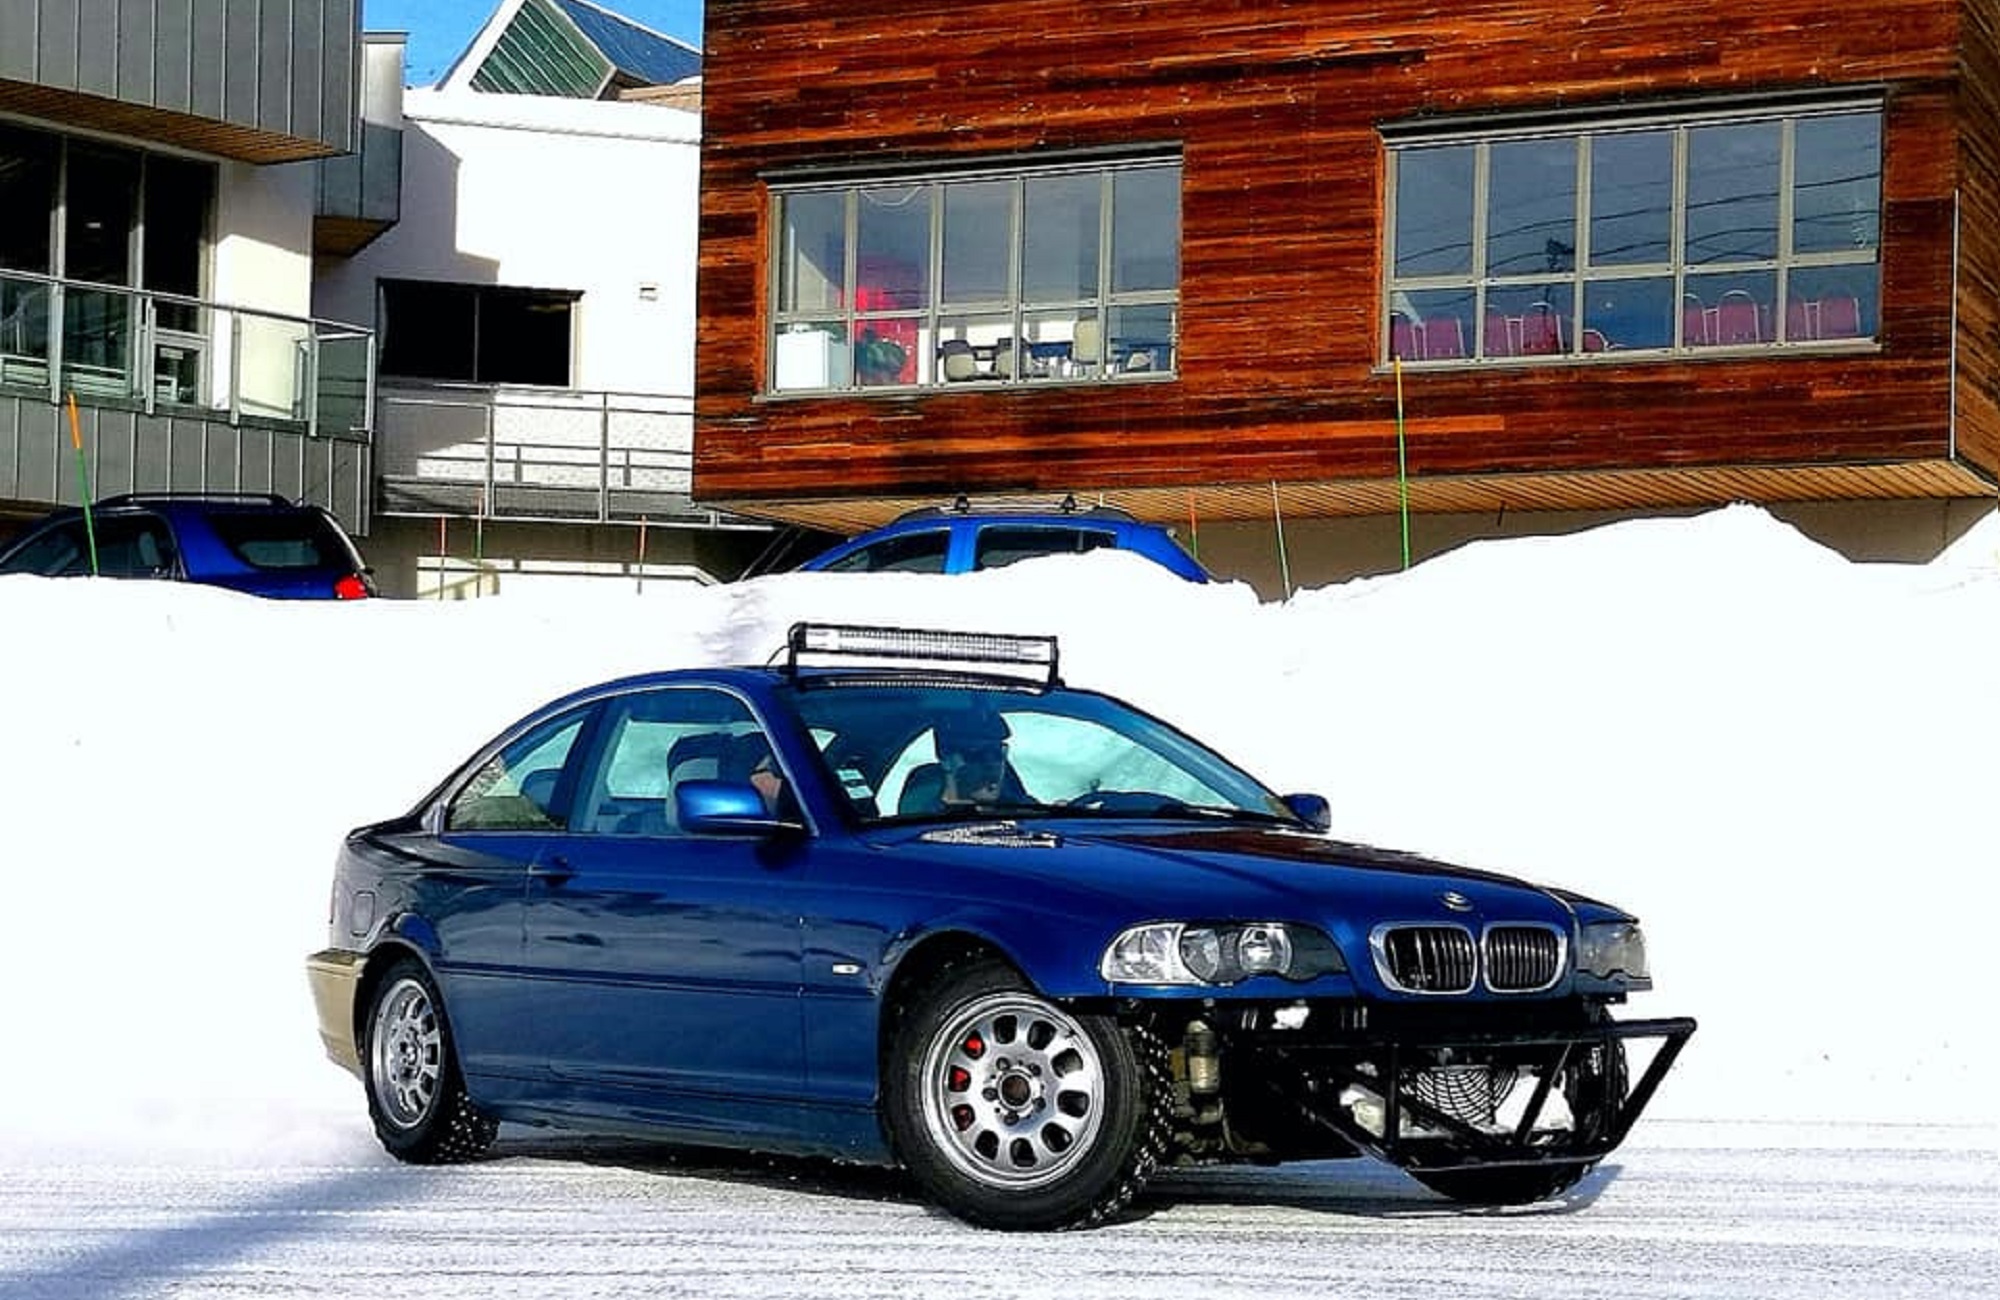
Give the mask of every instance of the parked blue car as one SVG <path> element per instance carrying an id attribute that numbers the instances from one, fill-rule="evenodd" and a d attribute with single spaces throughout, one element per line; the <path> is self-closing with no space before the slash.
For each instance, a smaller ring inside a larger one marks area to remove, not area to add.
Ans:
<path id="1" fill-rule="evenodd" d="M 955 573 L 989 569 L 1040 556 L 1114 549 L 1135 553 L 1190 581 L 1207 582 L 1211 575 L 1164 528 L 1110 507 L 1078 508 L 1072 502 L 1053 510 L 975 508 L 963 502 L 950 508 L 926 508 L 905 513 L 886 525 L 857 535 L 802 563 L 801 571 Z"/>
<path id="2" fill-rule="evenodd" d="M 67 577 L 96 576 L 182 581 L 222 587 L 261 597 L 287 599 L 360 599 L 377 593 L 371 572 L 342 526 L 323 508 L 264 493 L 136 493 L 109 497 L 94 503 L 88 521 L 80 507 L 63 508 L 44 517 L 0 551 L 0 575 L 17 573 Z"/>
<path id="3" fill-rule="evenodd" d="M 1623 1139 L 1695 1027 L 1690 1019 L 1616 1020 L 1610 1009 L 1651 984 L 1639 925 L 1624 911 L 1568 893 L 1329 838 L 1325 799 L 1275 793 L 1198 741 L 1111 697 L 1061 684 L 1054 639 L 801 624 L 774 665 L 662 672 L 597 685 L 545 706 L 489 743 L 404 816 L 352 831 L 338 856 L 328 946 L 307 961 L 327 1053 L 360 1078 L 377 1136 L 396 1157 L 423 1164 L 480 1156 L 503 1120 L 905 1167 L 926 1195 L 971 1223 L 1002 1228 L 1076 1227 L 1115 1215 L 1164 1164 L 1378 1156 L 1466 1203 L 1522 1203 L 1563 1192 Z"/>

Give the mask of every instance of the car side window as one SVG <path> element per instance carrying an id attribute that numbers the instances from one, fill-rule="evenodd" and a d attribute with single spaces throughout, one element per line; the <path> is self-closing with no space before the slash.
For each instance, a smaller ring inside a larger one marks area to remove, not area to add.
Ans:
<path id="1" fill-rule="evenodd" d="M 1057 527 L 994 525 L 980 528 L 975 539 L 974 569 L 997 568 L 1026 559 L 1046 555 L 1080 553 L 1116 545 L 1116 537 L 1112 531 L 1077 527 Z"/>
<path id="2" fill-rule="evenodd" d="M 155 516 L 115 514 L 95 521 L 96 573 L 111 577 L 158 577 L 170 571 L 174 564 L 175 550 L 170 530 L 164 520 Z M 92 573 L 91 535 L 80 518 L 63 522 L 23 545 L 19 553 L 8 560 L 6 571 L 51 576 L 82 576 Z"/>
<path id="3" fill-rule="evenodd" d="M 566 820 L 561 777 L 590 711 L 588 707 L 558 717 L 507 745 L 476 771 L 446 809 L 443 828 L 448 831 L 550 831 L 562 829 Z"/>
<path id="4" fill-rule="evenodd" d="M 940 529 L 900 534 L 867 545 L 827 565 L 826 572 L 888 572 L 943 573 L 946 568 L 950 537 L 949 531 Z"/>
<path id="5" fill-rule="evenodd" d="M 174 549 L 172 535 L 164 520 L 151 515 L 123 515 L 104 519 L 97 524 L 98 571 L 105 576 L 132 577 L 158 577 L 168 572 L 173 565 Z"/>
<path id="6" fill-rule="evenodd" d="M 769 751 L 761 729 L 743 700 L 720 690 L 677 688 L 633 693 L 608 705 L 600 760 L 595 763 L 575 826 L 582 833 L 621 835 L 679 835 L 674 789 L 690 780 L 749 780 L 755 750 Z"/>
<path id="7" fill-rule="evenodd" d="M 50 576 L 62 576 L 89 572 L 87 541 L 81 520 L 72 523 L 54 526 L 22 544 L 17 552 L 7 559 L 5 572 Z"/>

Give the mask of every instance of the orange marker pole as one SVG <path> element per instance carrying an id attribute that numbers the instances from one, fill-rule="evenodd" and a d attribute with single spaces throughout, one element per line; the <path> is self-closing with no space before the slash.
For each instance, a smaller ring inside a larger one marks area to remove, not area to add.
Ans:
<path id="1" fill-rule="evenodd" d="M 99 576 L 99 562 L 92 509 L 92 493 L 81 433 L 78 407 L 73 390 L 68 396 L 67 408 L 73 446 L 77 460 L 91 576 Z"/>

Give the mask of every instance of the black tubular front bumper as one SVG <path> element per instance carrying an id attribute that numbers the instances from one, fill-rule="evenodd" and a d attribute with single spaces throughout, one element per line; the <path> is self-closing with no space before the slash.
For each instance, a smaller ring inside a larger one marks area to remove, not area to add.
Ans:
<path id="1" fill-rule="evenodd" d="M 1573 1029 L 1368 1035 L 1344 1042 L 1281 1046 L 1267 1041 L 1260 1047 L 1287 1062 L 1283 1074 L 1301 1082 L 1292 1099 L 1310 1122 L 1332 1129 L 1360 1149 L 1407 1170 L 1436 1170 L 1593 1163 L 1619 1146 L 1696 1029 L 1696 1021 L 1686 1017 L 1602 1023 Z M 1420 1095 L 1420 1079 L 1446 1066 L 1495 1066 L 1518 1070 L 1533 1083 L 1523 1105 L 1505 1124 L 1468 1122 Z M 1625 1043 L 1648 1039 L 1658 1044 L 1636 1077 L 1628 1076 Z M 1555 1090 L 1564 1088 L 1573 1119 L 1565 1128 L 1544 1124 Z M 1346 1099 L 1357 1094 L 1372 1099 L 1373 1119 L 1366 1122 Z M 1587 1093 L 1587 1104 L 1577 1107 L 1577 1092 Z"/>

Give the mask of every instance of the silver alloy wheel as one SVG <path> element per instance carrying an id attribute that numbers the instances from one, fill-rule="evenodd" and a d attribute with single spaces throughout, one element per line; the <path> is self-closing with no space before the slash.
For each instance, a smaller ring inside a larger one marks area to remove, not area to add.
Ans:
<path id="1" fill-rule="evenodd" d="M 1011 1190 L 1038 1187 L 1060 1178 L 1091 1153 L 1104 1117 L 1106 1078 L 1099 1050 L 1081 1025 L 1045 1001 L 1014 991 L 984 995 L 958 1010 L 928 1044 L 919 1074 L 923 1122 L 936 1148 L 963 1173 L 986 1186 Z"/>
<path id="2" fill-rule="evenodd" d="M 424 1122 L 436 1103 L 443 1075 L 444 1051 L 441 1027 L 428 989 L 417 979 L 406 977 L 397 980 L 378 1000 L 369 1037 L 369 1067 L 372 1084 L 384 1117 L 397 1128 L 410 1129 Z"/>

